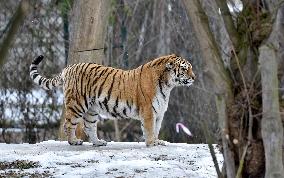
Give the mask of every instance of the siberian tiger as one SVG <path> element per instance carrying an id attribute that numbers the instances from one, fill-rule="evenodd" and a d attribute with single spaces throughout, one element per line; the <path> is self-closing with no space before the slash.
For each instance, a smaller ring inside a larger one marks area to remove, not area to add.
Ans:
<path id="1" fill-rule="evenodd" d="M 92 63 L 84 63 L 74 64 L 64 68 L 60 74 L 53 78 L 48 79 L 42 76 L 38 72 L 38 65 L 43 59 L 43 55 L 34 59 L 30 67 L 30 76 L 33 81 L 45 89 L 49 90 L 62 85 L 64 94 L 65 106 L 65 124 L 64 126 L 69 145 L 80 145 L 84 142 L 76 137 L 75 130 L 80 118 L 84 119 L 84 130 L 92 143 L 96 146 L 101 146 L 106 145 L 106 141 L 97 139 L 97 124 L 100 119 L 105 118 L 117 119 L 124 118 L 130 118 L 140 120 L 143 133 L 145 140 L 147 146 L 160 145 L 166 145 L 163 141 L 158 139 L 160 129 L 164 114 L 167 109 L 171 90 L 176 86 L 189 86 L 195 81 L 195 75 L 192 70 L 192 65 L 184 59 L 174 54 L 166 56 L 160 57 L 153 60 L 132 70 L 123 70 Z"/>

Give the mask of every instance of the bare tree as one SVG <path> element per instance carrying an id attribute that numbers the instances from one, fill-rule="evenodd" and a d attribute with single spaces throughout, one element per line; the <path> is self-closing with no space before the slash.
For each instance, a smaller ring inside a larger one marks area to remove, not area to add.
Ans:
<path id="1" fill-rule="evenodd" d="M 74 3 L 71 18 L 72 16 L 70 27 L 70 45 L 68 59 L 68 64 L 83 62 L 89 62 L 102 63 L 106 58 L 104 53 L 105 45 L 106 31 L 107 33 L 108 18 L 110 10 L 110 0 L 84 0 L 82 1 L 75 1 Z M 63 131 L 64 113 L 61 118 L 60 136 L 62 139 L 66 137 Z M 86 137 L 82 129 L 82 123 L 80 123 L 77 128 L 77 134 L 81 137 Z"/>
<path id="2" fill-rule="evenodd" d="M 199 0 L 191 1 L 184 1 L 186 6 L 189 18 L 191 19 L 204 57 L 202 60 L 205 64 L 210 63 L 210 67 L 206 71 L 210 72 L 211 85 L 214 84 L 210 90 L 216 94 L 216 103 L 219 120 L 219 126 L 221 131 L 222 145 L 224 155 L 226 175 L 228 177 L 264 177 L 281 177 L 284 175 L 283 171 L 282 152 L 283 128 L 280 117 L 279 102 L 279 88 L 277 75 L 279 59 L 280 55 L 283 26 L 280 25 L 283 11 L 281 1 L 242 1 L 243 9 L 233 15 L 229 10 L 227 1 L 223 0 L 217 0 L 215 5 L 212 1 Z M 223 21 L 220 25 L 225 27 L 227 35 L 231 43 L 231 48 L 227 52 L 230 58 L 228 66 L 221 54 L 225 52 L 221 43 L 216 43 L 218 36 L 214 30 L 214 24 L 210 23 L 212 19 L 211 15 L 219 10 L 221 14 L 213 17 Z M 236 1 L 230 1 L 231 6 L 236 6 Z M 222 76 L 221 80 L 217 80 L 215 76 Z M 257 66 L 257 60 L 260 64 L 259 69 Z M 208 8 L 213 5 L 213 9 Z"/>
<path id="3" fill-rule="evenodd" d="M 19 5 L 13 17 L 9 23 L 7 25 L 6 29 L 9 29 L 8 33 L 3 41 L 1 46 L 0 47 L 0 65 L 1 67 L 5 63 L 8 53 L 9 50 L 14 41 L 20 26 L 23 22 L 28 13 L 30 6 L 29 2 L 26 0 L 22 0 Z"/>
<path id="4" fill-rule="evenodd" d="M 57 116 L 61 107 L 59 103 L 60 91 L 46 91 L 37 88 L 38 86 L 33 85 L 29 77 L 28 72 L 30 63 L 34 57 L 40 54 L 46 55 L 47 60 L 41 69 L 45 74 L 50 75 L 47 71 L 51 73 L 57 73 L 59 68 L 64 67 L 61 58 L 64 58 L 61 47 L 64 47 L 61 29 L 63 28 L 59 7 L 55 1 L 24 1 L 12 0 L 0 2 L 0 10 L 1 14 L 0 23 L 2 28 L 0 28 L 0 44 L 6 48 L 1 48 L 2 52 L 8 49 L 8 53 L 0 55 L 6 59 L 0 70 L 0 100 L 4 102 L 1 106 L 1 125 L 6 131 L 2 132 L 3 139 L 1 141 L 13 143 L 19 143 L 26 142 L 33 143 L 42 141 L 44 138 L 54 139 L 57 137 L 54 133 L 54 127 L 58 121 Z M 27 13 L 23 13 L 23 3 L 28 3 L 29 8 Z M 12 25 L 17 18 L 23 19 L 16 25 Z"/>

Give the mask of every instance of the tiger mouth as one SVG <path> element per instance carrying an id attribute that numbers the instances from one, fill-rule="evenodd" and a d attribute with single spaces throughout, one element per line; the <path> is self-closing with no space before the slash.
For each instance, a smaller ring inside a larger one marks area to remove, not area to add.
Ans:
<path id="1" fill-rule="evenodd" d="M 184 85 L 189 86 L 193 84 L 194 80 L 190 79 L 176 79 L 176 83 L 177 81 L 179 85 Z"/>
<path id="2" fill-rule="evenodd" d="M 190 79 L 186 79 L 188 80 L 183 80 L 182 84 L 188 86 L 192 85 L 194 81 L 195 80 Z"/>

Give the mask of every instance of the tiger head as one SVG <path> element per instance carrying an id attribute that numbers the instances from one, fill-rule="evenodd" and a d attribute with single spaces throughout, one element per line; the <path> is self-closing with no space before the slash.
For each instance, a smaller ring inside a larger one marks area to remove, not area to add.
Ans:
<path id="1" fill-rule="evenodd" d="M 175 86 L 188 86 L 192 85 L 196 77 L 194 73 L 193 74 L 192 66 L 189 62 L 181 57 L 174 55 L 175 56 L 171 58 L 166 65 L 166 69 L 168 70 L 170 77 L 170 82 Z"/>

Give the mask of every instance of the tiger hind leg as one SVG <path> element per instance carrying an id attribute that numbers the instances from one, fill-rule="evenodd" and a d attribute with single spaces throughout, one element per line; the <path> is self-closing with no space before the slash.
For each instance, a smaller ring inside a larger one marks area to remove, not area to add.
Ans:
<path id="1" fill-rule="evenodd" d="M 65 120 L 64 129 L 67 136 L 68 143 L 71 145 L 82 145 L 83 141 L 83 140 L 77 138 L 75 134 L 75 132 L 78 122 L 79 119 L 78 118 L 74 118 L 66 117 Z M 68 116 L 67 112 L 66 115 L 67 116 Z"/>
<path id="2" fill-rule="evenodd" d="M 108 143 L 104 140 L 102 140 L 98 139 L 97 132 L 97 123 L 99 122 L 99 118 L 100 116 L 96 113 L 89 111 L 83 116 L 84 122 L 84 130 L 86 134 L 87 136 L 88 134 L 89 140 L 92 144 L 93 143 L 94 146 L 106 146 L 107 144 Z"/>

